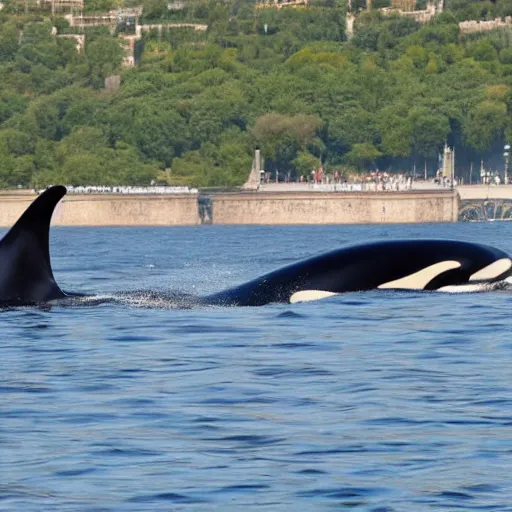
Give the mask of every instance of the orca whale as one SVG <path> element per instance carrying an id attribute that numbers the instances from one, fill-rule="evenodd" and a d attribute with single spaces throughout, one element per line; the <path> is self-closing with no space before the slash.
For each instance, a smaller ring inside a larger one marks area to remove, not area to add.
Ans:
<path id="1" fill-rule="evenodd" d="M 55 208 L 58 203 L 66 193 L 66 188 L 62 186 L 54 186 L 47 190 L 35 199 L 0 242 L 0 305 L 27 305 L 41 303 L 68 296 L 59 287 L 55 281 L 51 266 L 49 248 L 49 233 L 51 218 Z"/>
<path id="2" fill-rule="evenodd" d="M 199 299 L 198 303 L 216 305 L 259 306 L 271 303 L 293 303 L 315 300 L 346 292 L 380 289 L 453 291 L 457 289 L 470 291 L 474 286 L 502 281 L 512 274 L 512 260 L 505 252 L 490 246 L 461 241 L 421 239 L 377 241 L 345 247 L 304 260 L 274 271 L 242 285 Z M 37 197 L 0 242 L 0 305 L 30 305 L 83 295 L 63 291 L 55 281 L 51 266 L 49 248 L 49 234 L 51 218 L 55 207 L 66 193 L 66 187 L 54 185 Z"/>
<path id="3" fill-rule="evenodd" d="M 512 274 L 512 261 L 505 252 L 489 246 L 460 241 L 423 239 L 419 240 L 402 240 L 378 241 L 341 248 L 282 268 L 234 288 L 212 295 L 206 299 L 211 303 L 246 306 L 258 306 L 273 302 L 301 302 L 315 300 L 346 292 L 361 291 L 376 289 L 459 291 L 472 291 L 479 285 L 502 281 Z"/>

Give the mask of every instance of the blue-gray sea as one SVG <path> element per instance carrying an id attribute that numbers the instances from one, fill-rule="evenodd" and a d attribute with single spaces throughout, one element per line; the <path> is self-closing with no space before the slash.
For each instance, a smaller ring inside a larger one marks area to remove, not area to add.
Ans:
<path id="1" fill-rule="evenodd" d="M 62 288 L 119 300 L 78 305 L 12 309 L 0 312 L 0 511 L 302 511 L 343 510 L 382 512 L 408 512 L 461 510 L 512 511 L 512 291 L 459 294 L 376 291 L 347 294 L 312 303 L 244 308 L 201 307 L 183 308 L 173 297 L 174 291 L 204 294 L 237 284 L 288 263 L 348 244 L 373 239 L 422 237 L 453 238 L 491 244 L 512 253 L 512 222 L 472 224 L 286 227 L 52 228 L 53 271 Z"/>

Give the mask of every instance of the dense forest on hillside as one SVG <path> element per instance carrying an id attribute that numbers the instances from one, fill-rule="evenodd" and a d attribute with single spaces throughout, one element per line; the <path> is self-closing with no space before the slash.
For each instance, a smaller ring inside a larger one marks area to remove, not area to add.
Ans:
<path id="1" fill-rule="evenodd" d="M 374 169 L 409 172 L 415 164 L 422 170 L 425 161 L 432 175 L 438 164 L 438 155 L 446 141 L 456 148 L 458 165 L 466 172 L 470 162 L 502 153 L 504 142 L 512 140 L 512 30 L 460 37 L 458 21 L 512 15 L 511 1 L 447 0 L 447 10 L 425 26 L 407 18 L 384 16 L 377 9 L 358 13 L 354 38 L 347 42 L 345 31 L 345 0 L 312 0 L 308 8 L 259 9 L 241 0 L 191 0 L 184 9 L 168 10 L 166 0 L 144 0 L 144 21 L 154 23 L 175 20 L 209 24 L 206 32 L 178 29 L 148 32 L 136 46 L 137 66 L 122 69 L 123 52 L 117 35 L 102 27 L 86 30 L 85 51 L 77 53 L 74 40 L 54 37 L 51 26 L 72 33 L 62 16 L 52 20 L 50 11 L 25 11 L 22 5 L 5 0 L 0 21 L 0 186 L 43 186 L 49 183 L 84 184 L 147 184 L 155 178 L 172 184 L 202 186 L 236 186 L 246 181 L 255 148 L 261 148 L 266 170 L 297 178 L 320 164 L 349 173 Z M 89 10 L 105 10 L 116 6 L 111 0 L 85 0 Z M 121 89 L 113 92 L 104 89 L 105 77 L 121 74 Z"/>

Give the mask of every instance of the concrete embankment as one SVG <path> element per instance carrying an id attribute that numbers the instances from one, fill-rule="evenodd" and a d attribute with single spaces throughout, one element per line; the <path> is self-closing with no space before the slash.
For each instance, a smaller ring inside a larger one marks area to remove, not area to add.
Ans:
<path id="1" fill-rule="evenodd" d="M 434 191 L 341 193 L 304 192 L 279 193 L 268 193 L 264 192 L 211 194 L 207 196 L 185 195 L 119 195 L 109 194 L 67 195 L 58 206 L 53 218 L 53 225 L 70 226 L 166 226 L 212 224 L 343 224 L 453 222 L 458 219 L 459 199 L 458 193 L 447 190 Z M 0 194 L 0 226 L 5 227 L 11 226 L 36 196 L 28 193 L 6 193 Z"/>
<path id="2" fill-rule="evenodd" d="M 231 194 L 219 194 L 212 197 L 212 224 L 346 224 L 393 223 L 455 222 L 458 218 L 458 210 L 459 202 L 457 193 L 447 190 L 399 192 L 320 193 L 316 192 Z"/>
<path id="3" fill-rule="evenodd" d="M 201 222 L 198 211 L 197 195 L 128 195 L 93 194 L 89 195 L 67 195 L 57 207 L 52 220 L 52 225 L 69 226 L 160 226 L 197 225 Z M 11 226 L 35 198 L 35 194 L 18 194 L 14 195 L 2 194 L 0 198 L 0 226 L 6 227 Z"/>

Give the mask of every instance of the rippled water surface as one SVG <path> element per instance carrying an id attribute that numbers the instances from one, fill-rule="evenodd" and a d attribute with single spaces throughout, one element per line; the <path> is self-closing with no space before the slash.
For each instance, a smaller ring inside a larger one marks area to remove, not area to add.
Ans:
<path id="1" fill-rule="evenodd" d="M 243 308 L 200 307 L 184 309 L 169 295 L 136 292 L 115 303 L 41 309 L 23 308 L 0 312 L 0 511 L 146 511 L 238 510 L 279 511 L 348 509 L 374 512 L 439 510 L 512 511 L 512 291 L 494 291 L 475 294 L 403 293 L 381 291 L 347 294 L 314 303 Z M 52 252 L 56 278 L 64 289 L 108 296 L 128 291 L 207 293 L 237 284 L 285 264 L 347 243 L 379 238 L 420 237 L 455 238 L 491 244 L 512 253 L 512 224 L 504 223 L 442 225 L 315 227 L 229 227 L 112 229 L 53 229 Z"/>

